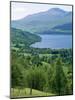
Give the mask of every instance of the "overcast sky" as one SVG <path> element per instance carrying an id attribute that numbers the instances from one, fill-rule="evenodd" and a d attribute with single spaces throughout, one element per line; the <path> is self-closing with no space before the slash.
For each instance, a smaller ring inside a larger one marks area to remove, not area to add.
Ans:
<path id="1" fill-rule="evenodd" d="M 16 20 L 26 17 L 28 15 L 40 12 L 47 11 L 48 9 L 55 8 L 60 8 L 66 11 L 72 11 L 72 6 L 56 5 L 46 4 L 42 4 L 28 3 L 24 3 L 16 2 L 12 2 L 11 5 L 11 20 Z"/>

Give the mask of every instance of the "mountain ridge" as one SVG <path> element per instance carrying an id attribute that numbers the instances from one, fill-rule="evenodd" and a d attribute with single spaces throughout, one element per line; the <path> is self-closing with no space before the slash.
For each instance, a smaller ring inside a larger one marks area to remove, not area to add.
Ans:
<path id="1" fill-rule="evenodd" d="M 45 31 L 50 30 L 54 27 L 56 27 L 56 26 L 68 23 L 71 23 L 72 25 L 72 12 L 61 10 L 63 9 L 57 8 L 53 8 L 48 10 L 47 11 L 34 14 L 30 15 L 28 15 L 28 16 L 16 21 L 11 21 L 11 26 L 15 28 L 17 28 L 28 31 L 34 33 L 36 33 L 41 32 L 45 30 Z"/>

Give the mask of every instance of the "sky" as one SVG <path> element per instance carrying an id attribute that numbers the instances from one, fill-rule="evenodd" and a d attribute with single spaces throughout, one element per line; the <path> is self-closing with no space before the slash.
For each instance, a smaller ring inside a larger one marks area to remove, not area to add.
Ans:
<path id="1" fill-rule="evenodd" d="M 44 4 L 28 3 L 15 2 L 11 2 L 11 20 L 18 20 L 23 18 L 27 16 L 32 14 L 41 12 L 46 11 L 52 8 L 60 8 L 66 11 L 72 11 L 72 6 L 58 5 Z"/>

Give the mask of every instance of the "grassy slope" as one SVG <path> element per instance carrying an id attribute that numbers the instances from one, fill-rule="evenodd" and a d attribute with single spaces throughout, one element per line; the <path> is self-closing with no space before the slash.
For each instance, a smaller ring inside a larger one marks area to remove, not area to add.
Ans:
<path id="1" fill-rule="evenodd" d="M 55 95 L 55 94 L 43 92 L 38 90 L 32 89 L 32 95 L 30 95 L 30 89 L 28 88 L 24 89 L 13 89 L 15 90 L 11 89 L 11 95 L 12 99 L 14 97 L 26 97 L 39 96 L 50 96 Z"/>

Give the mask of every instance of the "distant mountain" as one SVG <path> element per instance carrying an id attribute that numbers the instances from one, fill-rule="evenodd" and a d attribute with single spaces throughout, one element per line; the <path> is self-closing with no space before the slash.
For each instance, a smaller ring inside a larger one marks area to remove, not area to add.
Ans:
<path id="1" fill-rule="evenodd" d="M 47 11 L 34 14 L 30 15 L 29 15 L 26 17 L 25 17 L 22 19 L 14 21 L 11 21 L 11 26 L 17 28 L 24 30 L 30 31 L 31 32 L 36 33 L 40 32 L 40 33 L 44 31 L 49 31 L 54 27 L 61 25 L 63 25 L 67 23 L 71 23 L 72 25 L 72 12 L 68 12 L 58 8 L 54 8 L 50 9 Z"/>
<path id="2" fill-rule="evenodd" d="M 49 9 L 48 12 L 48 13 L 52 14 L 56 16 L 65 16 L 63 15 L 67 14 L 67 12 L 61 9 L 57 8 L 51 8 L 53 9 Z"/>
<path id="3" fill-rule="evenodd" d="M 55 26 L 53 29 L 65 30 L 69 30 L 72 31 L 72 23 L 66 23 L 66 24 Z"/>

